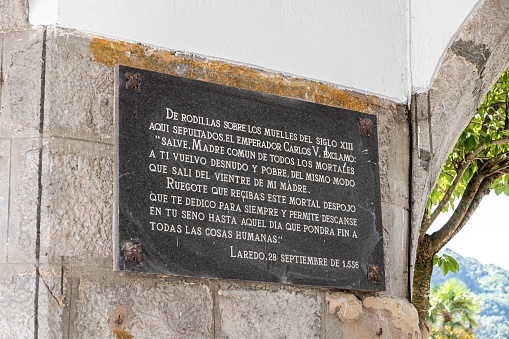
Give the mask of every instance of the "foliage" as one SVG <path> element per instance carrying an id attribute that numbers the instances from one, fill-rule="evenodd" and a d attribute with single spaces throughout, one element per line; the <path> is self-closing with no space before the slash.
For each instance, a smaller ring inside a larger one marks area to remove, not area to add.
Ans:
<path id="1" fill-rule="evenodd" d="M 445 277 L 449 271 L 455 273 L 459 271 L 459 265 L 457 261 L 452 257 L 446 254 L 439 255 L 435 254 L 433 258 L 433 265 L 437 265 L 440 269 Z"/>
<path id="2" fill-rule="evenodd" d="M 486 176 L 500 171 L 504 173 L 496 179 L 491 187 L 498 194 L 504 193 L 509 196 L 509 178 L 507 174 L 509 165 L 507 156 L 509 149 L 509 118 L 507 114 L 509 83 L 509 74 L 507 70 L 490 91 L 469 124 L 461 135 L 457 143 L 450 154 L 444 166 L 434 189 L 427 202 L 426 213 L 431 217 L 431 211 L 433 207 L 439 207 L 434 211 L 445 212 L 455 207 L 455 200 L 461 198 L 469 182 L 476 174 Z"/>
<path id="3" fill-rule="evenodd" d="M 482 301 L 482 305 L 478 322 L 478 327 L 475 333 L 475 337 L 479 339 L 509 339 L 509 271 L 505 270 L 494 265 L 483 265 L 476 260 L 471 258 L 464 257 L 447 249 L 441 254 L 445 253 L 456 258 L 462 270 L 455 275 L 456 278 L 464 282 L 469 290 L 474 294 Z M 447 282 L 447 280 L 440 271 L 437 266 L 432 275 L 431 286 L 441 285 Z"/>
<path id="4" fill-rule="evenodd" d="M 448 338 L 473 338 L 475 329 L 478 326 L 476 321 L 480 306 L 479 301 L 470 292 L 462 281 L 455 279 L 451 279 L 441 286 L 436 286 L 431 290 L 430 309 L 430 320 L 432 324 L 432 329 L 431 338 Z"/>
<path id="5" fill-rule="evenodd" d="M 440 264 L 445 274 L 449 271 L 456 271 L 456 264 L 448 258 L 435 256 L 466 224 L 479 205 L 484 196 L 492 189 L 497 194 L 509 194 L 509 82 L 509 75 L 507 70 L 488 93 L 481 105 L 468 125 L 461 135 L 449 156 L 439 176 L 438 181 L 427 202 L 421 224 L 415 262 L 413 300 L 419 315 L 420 322 L 424 322 L 427 318 L 429 305 L 428 300 L 429 285 L 433 263 Z M 426 234 L 440 213 L 451 208 L 455 211 L 446 223 L 437 231 L 432 234 Z M 455 207 L 455 200 L 459 198 L 459 203 Z"/>

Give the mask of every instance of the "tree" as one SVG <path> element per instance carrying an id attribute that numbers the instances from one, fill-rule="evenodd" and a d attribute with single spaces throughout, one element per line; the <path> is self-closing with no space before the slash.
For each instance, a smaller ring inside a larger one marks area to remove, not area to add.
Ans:
<path id="1" fill-rule="evenodd" d="M 450 279 L 444 285 L 434 287 L 431 292 L 429 317 L 432 324 L 432 329 L 431 338 L 436 339 L 463 338 L 473 338 L 477 324 L 476 320 L 478 316 L 480 305 L 479 301 L 472 295 L 463 282 L 457 279 Z"/>
<path id="2" fill-rule="evenodd" d="M 506 111 L 509 107 L 508 84 L 509 76 L 508 69 L 489 92 L 467 127 L 461 135 L 449 156 L 442 170 L 437 183 L 428 200 L 421 224 L 417 249 L 413 283 L 413 302 L 419 314 L 420 321 L 425 323 L 428 317 L 430 282 L 434 263 L 438 263 L 445 273 L 449 270 L 456 270 L 455 261 L 446 257 L 437 258 L 436 254 L 465 226 L 483 198 L 490 190 L 494 190 L 497 195 L 503 193 L 509 196 L 509 115 Z M 453 213 L 449 220 L 437 231 L 432 234 L 426 234 L 440 213 L 449 209 L 454 209 Z M 459 198 L 459 202 L 455 209 L 455 200 Z"/>

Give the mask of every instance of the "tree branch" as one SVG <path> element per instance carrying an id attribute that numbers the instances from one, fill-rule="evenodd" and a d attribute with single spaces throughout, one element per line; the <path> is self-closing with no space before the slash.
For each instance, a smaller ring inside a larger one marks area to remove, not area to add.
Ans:
<path id="1" fill-rule="evenodd" d="M 438 231 L 431 235 L 432 240 L 435 247 L 435 251 L 437 252 L 441 249 L 462 229 L 479 205 L 483 197 L 486 195 L 497 175 L 483 178 L 481 176 L 470 182 L 466 189 L 460 204 L 446 224 Z"/>
<path id="2" fill-rule="evenodd" d="M 456 229 L 454 233 L 451 238 L 457 235 L 465 225 L 468 221 L 471 216 L 475 211 L 479 205 L 484 196 L 488 195 L 490 191 L 491 186 L 495 180 L 497 180 L 501 175 L 494 175 L 483 179 L 487 181 L 482 183 L 468 210 L 460 224 Z M 451 240 L 449 239 L 447 242 Z"/>
<path id="3" fill-rule="evenodd" d="M 444 196 L 435 209 L 429 218 L 423 221 L 420 232 L 422 234 L 426 233 L 429 228 L 436 219 L 445 206 L 451 197 L 456 187 L 459 183 L 464 173 L 468 166 L 471 162 L 467 163 L 465 162 L 460 165 L 456 171 L 456 175 L 455 178 L 447 190 Z"/>
<path id="4" fill-rule="evenodd" d="M 442 170 L 442 173 L 448 176 L 452 179 L 454 179 L 454 177 L 446 172 Z"/>
<path id="5" fill-rule="evenodd" d="M 503 167 L 508 163 L 509 159 L 506 156 L 509 152 L 505 152 L 500 154 L 487 163 L 489 163 L 489 174 L 488 175 L 494 174 L 496 172 L 501 168 L 499 167 Z M 484 164 L 481 168 L 482 171 L 484 168 Z"/>
<path id="6" fill-rule="evenodd" d="M 486 134 L 488 129 L 488 125 L 491 121 L 491 119 L 489 115 L 487 113 L 486 115 L 483 122 L 481 129 L 481 131 L 485 133 Z M 486 138 L 483 138 L 483 142 L 484 144 L 484 139 Z"/>
<path id="7" fill-rule="evenodd" d="M 505 104 L 505 102 L 501 101 L 499 102 L 491 103 L 491 104 L 484 106 L 480 107 L 478 110 L 478 111 L 484 109 L 492 107 L 492 108 L 496 108 L 497 110 Z"/>
<path id="8" fill-rule="evenodd" d="M 489 145 L 490 146 L 498 145 L 503 144 L 509 144 L 509 137 L 503 137 L 505 138 L 495 139 L 497 140 L 492 140 Z"/>
<path id="9" fill-rule="evenodd" d="M 501 174 L 509 174 L 509 164 L 506 165 L 500 168 L 497 172 Z"/>
<path id="10" fill-rule="evenodd" d="M 488 174 L 490 175 L 497 174 L 501 174 L 501 175 L 509 173 L 509 163 L 508 165 L 506 160 L 506 164 L 505 164 L 498 168 L 493 170 Z"/>
<path id="11" fill-rule="evenodd" d="M 442 211 L 450 199 L 461 179 L 461 178 L 468 167 L 480 152 L 488 147 L 483 143 L 474 150 L 469 153 L 464 160 L 457 169 L 455 178 L 444 195 L 444 196 L 435 209 L 429 218 L 426 219 L 422 222 L 420 231 L 421 235 L 427 232 L 427 231 L 438 216 Z M 492 140 L 489 145 L 490 146 L 509 143 L 509 137 L 501 138 L 500 139 Z"/>
<path id="12" fill-rule="evenodd" d="M 508 92 L 506 95 L 506 108 L 505 125 L 505 130 L 509 130 L 509 114 L 508 112 L 509 108 L 508 104 L 509 94 Z"/>
<path id="13" fill-rule="evenodd" d="M 466 213 L 469 207 L 477 192 L 479 187 L 483 181 L 484 177 L 479 173 L 473 177 L 468 184 L 461 199 L 459 204 L 452 215 L 444 226 L 440 227 L 442 228 L 431 235 L 431 239 L 434 244 L 436 248 L 441 248 L 452 236 L 455 230 L 458 226 Z"/>

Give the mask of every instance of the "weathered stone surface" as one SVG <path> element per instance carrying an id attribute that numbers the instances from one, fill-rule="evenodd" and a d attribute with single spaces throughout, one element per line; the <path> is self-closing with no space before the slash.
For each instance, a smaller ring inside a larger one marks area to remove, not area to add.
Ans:
<path id="1" fill-rule="evenodd" d="M 404 298 L 408 296 L 408 250 L 407 245 L 409 233 L 409 218 L 407 209 L 390 203 L 382 202 L 382 218 L 384 221 L 384 239 L 385 263 L 386 291 L 382 294 Z"/>
<path id="2" fill-rule="evenodd" d="M 42 177 L 41 214 L 41 259 L 44 263 L 40 269 L 38 308 L 39 338 L 98 338 L 111 338 L 121 328 L 110 326 L 116 310 L 131 310 L 132 315 L 124 318 L 125 332 L 137 338 L 221 338 L 285 338 L 355 338 L 370 337 L 383 327 L 383 337 L 401 338 L 410 335 L 400 313 L 387 302 L 365 302 L 363 309 L 357 296 L 347 293 L 330 293 L 327 304 L 322 290 L 294 287 L 281 288 L 277 285 L 244 283 L 229 289 L 230 283 L 220 281 L 219 293 L 214 295 L 216 310 L 213 309 L 213 298 L 204 280 L 176 277 L 166 280 L 153 276 L 112 272 L 113 154 L 113 70 L 91 59 L 89 45 L 92 40 L 88 37 L 51 27 L 48 31 L 47 52 L 44 145 L 42 156 L 42 168 L 39 168 L 39 139 L 18 138 L 24 136 L 38 136 L 42 30 L 29 30 L 11 34 L 2 53 L 8 60 L 5 74 L 13 73 L 5 82 L 0 120 L 0 136 L 16 136 L 12 142 L 9 231 L 9 260 L 34 262 L 37 224 L 38 172 Z M 407 213 L 405 209 L 408 200 L 406 159 L 399 155 L 408 151 L 406 124 L 399 108 L 384 101 L 379 108 L 370 101 L 369 111 L 378 115 L 380 130 L 381 166 L 384 170 L 383 198 L 387 291 L 384 295 L 405 296 L 406 290 L 406 251 Z M 33 337 L 33 318 L 35 298 L 35 267 L 0 264 L 0 310 L 8 303 L 8 317 L 0 320 L 0 338 L 18 338 Z M 290 82 L 271 73 L 262 77 L 268 93 L 277 80 L 289 97 L 295 90 Z M 217 71 L 212 64 L 193 60 L 195 67 L 210 75 L 210 80 Z M 0 156 L 11 145 L 3 139 L 0 143 Z M 0 175 L 10 168 L 0 161 Z M 185 63 L 173 55 L 175 67 Z M 364 95 L 356 95 L 356 101 L 368 100 Z M 227 79 L 229 74 L 221 73 L 220 79 Z M 338 104 L 342 102 L 331 100 L 324 103 Z"/>
<path id="3" fill-rule="evenodd" d="M 116 330 L 111 328 L 109 320 L 112 312 L 120 305 L 129 306 L 132 310 L 132 317 L 128 317 L 123 323 L 126 332 L 136 338 L 209 338 L 212 325 L 212 300 L 208 287 L 200 284 L 173 283 L 149 276 L 135 275 L 126 275 L 118 273 L 95 274 L 88 277 L 81 276 L 72 301 L 73 314 L 71 338 L 105 338 L 112 337 Z"/>
<path id="4" fill-rule="evenodd" d="M 393 105 L 390 110 L 381 110 L 377 115 L 378 120 L 379 138 L 380 179 L 381 185 L 382 200 L 387 201 L 400 206 L 408 207 L 408 179 L 409 157 L 409 126 L 405 110 L 403 107 Z"/>
<path id="5" fill-rule="evenodd" d="M 407 252 L 409 225 L 408 219 L 409 213 L 409 178 L 408 174 L 409 168 L 409 125 L 404 107 L 394 107 L 389 112 L 385 111 L 378 115 L 379 124 L 380 146 L 379 150 L 382 199 L 382 217 L 384 228 L 385 273 L 386 281 L 386 291 L 383 295 L 390 295 L 405 298 L 408 294 L 408 264 L 407 255 L 400 255 Z"/>
<path id="6" fill-rule="evenodd" d="M 68 300 L 64 299 L 67 288 L 67 280 L 66 276 L 61 276 L 64 272 L 64 266 L 57 264 L 44 264 L 39 267 L 40 274 L 39 279 L 38 314 L 38 336 L 41 338 L 51 338 L 53 339 L 64 338 L 64 333 L 62 330 L 62 316 L 64 312 L 64 308 L 67 304 Z"/>
<path id="7" fill-rule="evenodd" d="M 39 171 L 41 170 L 41 174 L 45 173 L 48 168 L 47 147 L 43 149 L 42 158 L 42 170 L 39 165 L 40 147 L 38 139 L 13 139 L 12 144 L 11 158 L 10 201 L 9 222 L 8 237 L 9 235 L 8 258 L 8 262 L 35 262 L 35 258 L 37 231 L 37 204 L 39 199 L 38 184 Z M 47 215 L 47 205 L 41 203 L 41 222 Z M 47 185 L 47 177 L 43 177 L 40 184 Z"/>
<path id="8" fill-rule="evenodd" d="M 0 32 L 0 65 L 3 61 L 4 51 L 4 38 L 5 34 L 4 32 Z M 0 83 L 0 94 L 2 91 L 4 80 L 2 77 Z M 0 105 L 0 118 L 2 115 L 2 110 Z"/>
<path id="9" fill-rule="evenodd" d="M 384 244 L 386 288 L 385 295 L 392 295 L 406 298 L 408 289 L 407 282 L 408 262 L 405 255 L 395 255 L 391 253 L 406 253 L 408 239 L 409 175 L 409 126 L 405 109 L 395 105 L 389 110 L 381 110 L 378 115 L 380 174 L 382 201 L 382 216 L 384 231 Z"/>
<path id="10" fill-rule="evenodd" d="M 414 306 L 405 300 L 369 296 L 363 302 L 363 306 L 366 308 L 371 308 L 378 311 L 382 310 L 386 310 L 390 312 L 392 325 L 396 328 L 402 330 L 407 333 L 412 334 L 418 331 L 419 327 L 419 324 L 417 311 Z"/>
<path id="11" fill-rule="evenodd" d="M 368 339 L 391 338 L 396 338 L 415 339 L 420 338 L 419 333 L 420 332 L 408 333 L 393 326 L 388 312 L 377 310 L 368 309 L 363 312 L 363 316 L 357 321 L 343 323 L 342 338 L 357 338 Z"/>
<path id="12" fill-rule="evenodd" d="M 2 90 L 0 120 L 0 135 L 4 136 L 35 136 L 39 134 L 40 117 L 41 70 L 42 62 L 42 49 L 43 31 L 40 29 L 28 29 L 26 30 L 8 32 L 4 33 L 3 64 L 4 81 Z"/>
<path id="13" fill-rule="evenodd" d="M 317 292 L 285 289 L 269 290 L 255 290 L 229 289 L 225 284 L 226 288 L 218 291 L 218 301 L 221 317 L 221 335 L 215 337 L 228 338 L 317 338 L 321 336 L 321 297 Z"/>
<path id="14" fill-rule="evenodd" d="M 54 138 L 51 143 L 49 158 L 51 165 L 51 170 L 48 177 L 49 183 L 45 190 L 44 200 L 50 207 L 49 221 L 41 227 L 41 249 L 42 255 L 48 254 L 50 259 L 64 257 L 82 258 L 87 259 L 101 256 L 108 257 L 113 255 L 112 244 L 113 190 L 113 147 L 107 144 Z"/>
<path id="15" fill-rule="evenodd" d="M 9 206 L 9 201 L 10 165 L 10 160 L 11 140 L 0 140 L 0 216 L 0 263 L 7 263 L 8 226 L 9 216 L 8 210 Z"/>
<path id="16" fill-rule="evenodd" d="M 322 104 L 330 105 L 367 113 L 375 113 L 380 108 L 384 108 L 395 103 L 371 95 L 367 95 L 351 91 L 346 91 L 336 86 L 318 81 L 300 78 L 278 72 L 256 69 L 243 65 L 234 64 L 202 57 L 188 53 L 177 52 L 162 50 L 142 44 L 95 37 L 90 43 L 90 51 L 95 61 L 109 66 L 126 65 L 137 68 L 144 69 L 230 86 L 293 98 L 297 98 Z"/>
<path id="17" fill-rule="evenodd" d="M 389 338 L 420 338 L 418 315 L 416 309 L 404 299 L 397 299 L 368 296 L 361 302 L 355 295 L 337 292 L 336 293 L 326 293 L 326 299 L 329 305 L 329 313 L 337 315 L 336 320 L 327 318 L 327 337 L 336 338 L 378 338 L 382 337 Z M 341 323 L 336 322 L 338 317 L 341 321 Z"/>
<path id="18" fill-rule="evenodd" d="M 326 299 L 329 304 L 329 313 L 333 314 L 337 314 L 340 320 L 345 321 L 354 320 L 358 318 L 362 315 L 362 303 L 355 295 L 346 293 L 338 292 L 333 293 L 326 293 Z"/>
<path id="19" fill-rule="evenodd" d="M 509 3 L 503 0 L 485 0 L 478 6 L 471 17 L 458 34 L 455 41 L 471 41 L 473 45 L 481 46 L 482 45 L 488 46 L 489 50 L 493 46 L 500 42 L 500 37 L 507 34 L 507 14 L 509 11 Z"/>
<path id="20" fill-rule="evenodd" d="M 89 47 L 90 39 L 65 30 L 55 29 L 49 29 L 47 41 L 47 61 L 46 74 L 47 80 L 45 110 L 45 133 L 66 137 L 107 142 L 113 142 L 113 113 L 114 69 L 93 61 L 90 54 Z"/>
<path id="21" fill-rule="evenodd" d="M 29 26 L 28 19 L 28 0 L 5 0 L 0 3 L 0 30 L 5 29 L 10 29 L 23 28 Z"/>
<path id="22" fill-rule="evenodd" d="M 35 275 L 35 265 L 25 264 L 0 264 L 0 308 L 1 312 L 0 321 L 0 339 L 34 338 L 34 319 Z"/>

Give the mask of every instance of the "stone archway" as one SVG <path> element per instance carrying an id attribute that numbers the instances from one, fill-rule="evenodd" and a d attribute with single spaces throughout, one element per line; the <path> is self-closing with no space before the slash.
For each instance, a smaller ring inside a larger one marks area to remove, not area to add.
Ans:
<path id="1" fill-rule="evenodd" d="M 443 59 L 432 87 L 427 92 L 414 95 L 411 110 L 413 126 L 412 196 L 412 262 L 414 262 L 420 225 L 427 199 L 438 179 L 441 169 L 458 138 L 473 116 L 488 91 L 509 66 L 509 2 L 501 0 L 485 0 L 477 8 L 452 42 Z"/>

